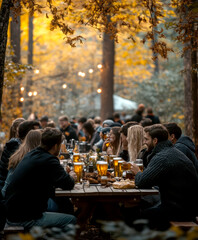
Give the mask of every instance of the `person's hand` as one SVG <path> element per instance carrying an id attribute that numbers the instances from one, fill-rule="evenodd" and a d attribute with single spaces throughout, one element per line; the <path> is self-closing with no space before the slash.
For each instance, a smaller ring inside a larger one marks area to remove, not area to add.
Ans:
<path id="1" fill-rule="evenodd" d="M 70 171 L 69 174 L 76 182 L 77 180 L 77 176 L 75 172 L 74 171 Z"/>
<path id="2" fill-rule="evenodd" d="M 131 170 L 135 176 L 138 172 L 141 172 L 140 168 L 134 163 L 131 163 Z"/>
<path id="3" fill-rule="evenodd" d="M 70 173 L 71 170 L 69 166 L 66 166 L 66 172 L 69 173 Z"/>

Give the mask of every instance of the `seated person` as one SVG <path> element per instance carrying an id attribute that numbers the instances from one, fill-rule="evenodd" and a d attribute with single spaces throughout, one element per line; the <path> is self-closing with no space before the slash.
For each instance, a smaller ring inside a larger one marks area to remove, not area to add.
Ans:
<path id="1" fill-rule="evenodd" d="M 9 159 L 15 152 L 19 147 L 25 138 L 27 134 L 30 130 L 35 129 L 38 123 L 37 121 L 25 121 L 25 119 L 23 119 L 19 118 L 19 119 L 14 120 L 12 126 L 11 125 L 10 138 L 11 138 L 6 144 L 3 151 L 0 161 L 0 191 L 1 191 L 5 183 L 6 178 L 8 173 L 8 165 Z"/>
<path id="2" fill-rule="evenodd" d="M 63 134 L 65 137 L 65 138 L 67 141 L 68 142 L 73 139 L 75 140 L 79 140 L 78 139 L 76 132 L 72 127 L 67 116 L 66 115 L 64 116 L 59 117 L 59 122 L 60 130 Z"/>
<path id="3" fill-rule="evenodd" d="M 152 150 L 151 154 L 147 157 L 151 160 L 144 172 L 141 172 L 137 165 L 132 164 L 132 170 L 135 175 L 135 183 L 138 188 L 150 188 L 154 186 L 159 186 L 159 190 L 161 199 L 161 203 L 159 206 L 148 209 L 144 211 L 141 217 L 150 220 L 151 227 L 157 227 L 160 229 L 165 229 L 169 227 L 169 221 L 194 221 L 197 214 L 197 209 L 198 193 L 196 190 L 198 187 L 198 178 L 196 170 L 191 161 L 182 153 L 174 147 L 172 143 L 168 139 L 168 132 L 164 126 L 159 124 L 154 125 L 144 129 L 144 135 L 145 143 L 150 151 Z"/>
<path id="4" fill-rule="evenodd" d="M 101 153 L 102 151 L 103 144 L 105 140 L 107 137 L 107 136 L 109 133 L 111 129 L 110 127 L 105 127 L 107 128 L 103 128 L 99 130 L 100 132 L 100 140 L 95 144 L 93 148 L 94 150 L 99 149 Z"/>
<path id="5" fill-rule="evenodd" d="M 175 123 L 169 123 L 163 125 L 167 128 L 169 135 L 169 140 L 173 143 L 175 147 L 186 155 L 193 163 L 198 173 L 198 161 L 195 154 L 195 145 L 191 139 L 190 137 L 182 135 L 182 131 L 180 127 Z"/>
<path id="6" fill-rule="evenodd" d="M 120 127 L 112 127 L 109 134 L 109 138 L 107 138 L 103 144 L 103 151 L 106 151 L 108 155 L 117 155 L 119 149 L 120 139 Z"/>
<path id="7" fill-rule="evenodd" d="M 128 147 L 128 143 L 127 138 L 128 130 L 131 126 L 138 125 L 138 123 L 136 122 L 129 122 L 125 124 L 120 128 L 120 137 L 121 145 L 120 143 L 121 150 L 119 150 L 119 156 L 123 158 L 123 160 L 124 160 L 128 162 L 130 160 L 129 158 Z"/>
<path id="8" fill-rule="evenodd" d="M 15 170 L 10 179 L 9 185 L 7 187 L 5 195 L 5 202 L 7 210 L 7 220 L 9 225 L 15 225 L 22 226 L 28 229 L 34 226 L 51 227 L 65 228 L 67 224 L 75 224 L 76 220 L 74 216 L 60 213 L 54 213 L 46 212 L 47 209 L 48 199 L 55 194 L 55 188 L 61 188 L 65 190 L 71 190 L 74 186 L 74 172 L 67 173 L 60 164 L 59 160 L 57 157 L 60 151 L 61 145 L 63 138 L 61 131 L 53 128 L 45 128 L 42 134 L 40 147 L 37 148 L 27 153 Z"/>
<path id="9" fill-rule="evenodd" d="M 91 122 L 89 121 L 87 121 L 87 122 L 83 124 L 83 131 L 86 137 L 87 142 L 90 143 L 91 146 L 95 146 L 93 145 L 98 142 L 100 139 L 100 138 L 99 134 L 95 130 Z"/>

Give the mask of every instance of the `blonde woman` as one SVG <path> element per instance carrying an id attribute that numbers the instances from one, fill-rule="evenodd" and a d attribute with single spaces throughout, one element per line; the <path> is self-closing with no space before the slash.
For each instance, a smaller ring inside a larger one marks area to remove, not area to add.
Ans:
<path id="1" fill-rule="evenodd" d="M 130 158 L 130 161 L 133 162 L 137 159 L 138 153 L 143 149 L 144 133 L 143 127 L 139 125 L 134 125 L 136 126 L 131 126 L 128 130 L 127 138 L 128 144 L 128 150 Z"/>
<path id="2" fill-rule="evenodd" d="M 9 171 L 6 179 L 5 184 L 2 190 L 2 195 L 5 196 L 5 193 L 10 180 L 9 180 L 15 169 L 20 162 L 26 154 L 40 145 L 42 132 L 40 131 L 42 130 L 31 130 L 27 135 L 24 141 L 20 146 L 18 150 L 11 156 L 9 160 L 8 169 Z"/>

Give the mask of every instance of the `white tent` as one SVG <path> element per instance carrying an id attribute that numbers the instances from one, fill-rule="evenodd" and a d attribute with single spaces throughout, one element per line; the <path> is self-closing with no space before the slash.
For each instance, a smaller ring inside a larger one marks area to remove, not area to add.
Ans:
<path id="1" fill-rule="evenodd" d="M 113 95 L 114 105 L 114 111 L 122 111 L 133 110 L 137 108 L 137 103 L 133 101 L 126 99 L 116 95 Z M 87 108 L 89 106 L 94 104 L 94 109 L 96 110 L 100 110 L 101 107 L 100 94 L 97 94 L 93 96 L 88 96 L 80 101 L 80 105 L 84 107 L 82 108 Z M 89 101 L 91 100 L 92 102 Z"/>

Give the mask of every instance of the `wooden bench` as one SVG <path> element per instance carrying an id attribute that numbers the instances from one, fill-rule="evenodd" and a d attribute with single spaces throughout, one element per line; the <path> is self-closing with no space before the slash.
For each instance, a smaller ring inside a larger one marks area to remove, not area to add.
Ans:
<path id="1" fill-rule="evenodd" d="M 24 227 L 20 226 L 10 226 L 6 224 L 4 228 L 4 233 L 5 235 L 19 233 L 20 232 L 24 232 Z"/>
<path id="2" fill-rule="evenodd" d="M 170 222 L 171 225 L 175 227 L 179 227 L 185 230 L 187 230 L 193 227 L 197 227 L 198 225 L 197 223 L 193 222 L 172 222 L 174 221 Z"/>

